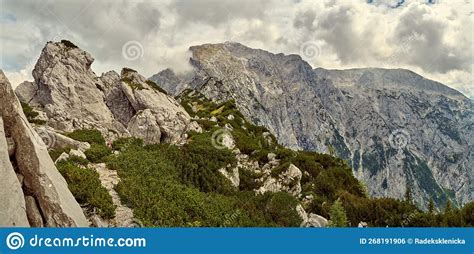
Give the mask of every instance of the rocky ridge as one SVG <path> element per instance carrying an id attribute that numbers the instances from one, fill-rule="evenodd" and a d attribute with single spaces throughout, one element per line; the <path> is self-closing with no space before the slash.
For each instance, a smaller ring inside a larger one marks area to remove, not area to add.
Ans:
<path id="1" fill-rule="evenodd" d="M 112 71 L 97 77 L 91 69 L 91 65 L 94 60 L 90 54 L 70 44 L 64 42 L 48 42 L 43 50 L 33 71 L 34 82 L 24 82 L 17 87 L 16 93 L 22 102 L 27 103 L 44 116 L 47 125 L 58 131 L 65 132 L 81 129 L 98 129 L 109 140 L 124 136 L 133 136 L 145 138 L 153 143 L 165 142 L 178 143 L 184 140 L 183 134 L 191 127 L 189 115 L 172 97 L 167 95 L 154 83 L 148 81 L 136 71 L 127 68 L 123 69 L 120 75 Z"/>
<path id="2" fill-rule="evenodd" d="M 474 141 L 474 107 L 472 102 L 460 93 L 439 83 L 424 78 L 410 71 L 399 69 L 395 70 L 371 68 L 347 70 L 327 70 L 320 68 L 314 69 L 297 55 L 274 54 L 262 50 L 252 49 L 237 43 L 193 45 L 190 49 L 193 55 L 190 61 L 194 68 L 194 78 L 186 86 L 202 93 L 207 97 L 217 101 L 235 100 L 240 111 L 255 124 L 267 127 L 283 145 L 296 149 L 310 150 L 335 154 L 347 160 L 352 167 L 357 178 L 365 182 L 371 195 L 402 198 L 407 188 L 411 189 L 418 204 L 424 207 L 431 196 L 438 205 L 442 205 L 449 199 L 458 204 L 465 204 L 473 199 L 474 182 L 472 170 L 474 161 L 473 153 Z M 174 80 L 174 85 L 184 82 Z"/>
<path id="3" fill-rule="evenodd" d="M 23 112 L 20 104 L 9 82 L 2 71 L 0 71 L 0 96 L 1 100 L 0 137 L 0 148 L 2 179 L 3 186 L 0 198 L 3 204 L 0 217 L 0 225 L 7 226 L 30 226 L 39 227 L 46 226 L 50 227 L 69 226 L 88 226 L 86 219 L 80 207 L 69 190 L 66 182 L 56 168 L 48 153 L 47 147 L 40 136 L 36 133 Z"/>

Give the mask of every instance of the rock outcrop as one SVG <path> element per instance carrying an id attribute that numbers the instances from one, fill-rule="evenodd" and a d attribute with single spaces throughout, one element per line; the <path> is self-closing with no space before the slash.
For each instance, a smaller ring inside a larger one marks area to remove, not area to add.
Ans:
<path id="1" fill-rule="evenodd" d="M 311 213 L 309 215 L 300 204 L 296 208 L 298 214 L 302 220 L 301 227 L 327 227 L 328 225 L 328 220 L 325 218 L 319 215 Z"/>
<path id="2" fill-rule="evenodd" d="M 192 54 L 191 63 L 195 69 L 195 75 L 188 87 L 197 90 L 209 98 L 219 102 L 233 99 L 242 113 L 255 124 L 264 126 L 276 135 L 280 143 L 290 148 L 330 153 L 349 161 L 355 176 L 366 184 L 371 195 L 402 198 L 407 188 L 411 188 L 417 203 L 424 206 L 431 196 L 441 207 L 449 198 L 459 205 L 473 200 L 474 187 L 472 169 L 474 165 L 474 103 L 460 93 L 437 82 L 426 79 L 408 70 L 367 69 L 337 70 L 314 69 L 297 55 L 273 54 L 262 50 L 252 49 L 237 43 L 209 44 L 191 47 Z"/>
<path id="3" fill-rule="evenodd" d="M 0 184 L 2 187 L 0 191 L 0 201 L 2 204 L 2 209 L 0 209 L 0 225 L 4 227 L 18 226 L 21 227 L 30 226 L 26 214 L 26 207 L 22 187 L 10 161 L 9 148 L 6 138 L 6 133 L 4 127 L 3 117 L 0 117 Z"/>
<path id="4" fill-rule="evenodd" d="M 33 70 L 34 84 L 35 82 L 37 92 L 30 102 L 31 106 L 36 106 L 47 114 L 49 119 L 48 125 L 58 130 L 65 131 L 71 131 L 77 129 L 89 129 L 94 128 L 106 133 L 110 130 L 120 133 L 125 129 L 114 117 L 104 102 L 104 96 L 100 89 L 107 86 L 96 76 L 90 67 L 94 59 L 90 54 L 80 49 L 69 44 L 60 42 L 56 43 L 48 42 L 42 52 Z M 21 89 L 16 93 L 23 97 Z"/>
<path id="5" fill-rule="evenodd" d="M 20 104 L 9 82 L 2 71 L 0 71 L 0 107 L 3 124 L 3 130 L 0 140 L 5 140 L 5 137 L 11 137 L 15 144 L 15 153 L 7 160 L 2 157 L 2 180 L 5 176 L 6 185 L 12 187 L 3 189 L 1 197 L 2 208 L 2 212 L 18 212 L 10 215 L 2 214 L 2 226 L 12 225 L 13 220 L 17 220 L 17 225 L 25 226 L 24 218 L 28 214 L 29 225 L 38 226 L 39 222 L 37 208 L 40 212 L 44 226 L 88 226 L 87 222 L 80 207 L 69 190 L 66 182 L 56 168 L 48 153 L 47 148 L 42 139 L 28 122 Z M 38 206 L 33 206 L 32 199 L 28 198 L 29 205 L 25 205 L 25 196 L 32 196 Z M 23 186 L 21 186 L 15 172 L 23 176 Z M 7 155 L 2 149 L 1 156 Z M 8 218 L 10 216 L 17 218 Z"/>
<path id="6" fill-rule="evenodd" d="M 275 168 L 269 168 L 263 167 L 264 171 L 264 175 L 262 179 L 263 185 L 257 191 L 257 193 L 262 194 L 266 192 L 275 192 L 284 191 L 289 193 L 298 198 L 301 194 L 301 183 L 302 173 L 300 169 L 293 164 L 289 164 L 285 169 L 276 176 L 272 176 L 272 170 Z M 283 167 L 286 165 L 282 165 L 279 167 Z"/>
<path id="7" fill-rule="evenodd" d="M 184 133 L 189 130 L 197 128 L 191 122 L 188 114 L 174 98 L 166 94 L 162 89 L 133 70 L 124 67 L 120 75 L 112 70 L 97 77 L 90 66 L 94 60 L 90 54 L 76 47 L 70 42 L 63 41 L 59 42 L 47 42 L 33 71 L 34 82 L 24 82 L 16 90 L 17 96 L 21 98 L 22 102 L 28 103 L 42 115 L 46 115 L 46 124 L 54 130 L 47 135 L 61 135 L 53 132 L 68 132 L 79 129 L 98 129 L 109 141 L 121 137 L 136 136 L 144 139 L 147 144 L 164 142 L 171 143 L 180 143 L 185 141 Z"/>

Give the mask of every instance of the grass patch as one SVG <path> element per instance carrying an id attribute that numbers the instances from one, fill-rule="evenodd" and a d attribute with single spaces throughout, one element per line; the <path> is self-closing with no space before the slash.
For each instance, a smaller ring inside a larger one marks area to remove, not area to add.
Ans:
<path id="1" fill-rule="evenodd" d="M 95 129 L 83 129 L 79 130 L 76 130 L 70 133 L 66 133 L 65 135 L 75 140 L 83 142 L 87 142 L 91 144 L 105 144 L 105 140 L 102 135 L 101 132 Z"/>
<path id="2" fill-rule="evenodd" d="M 59 171 L 63 176 L 68 184 L 69 189 L 79 203 L 83 204 L 87 204 L 98 210 L 98 214 L 105 218 L 113 218 L 115 215 L 115 206 L 112 201 L 112 198 L 106 189 L 101 184 L 98 173 L 94 169 L 88 168 L 84 168 L 77 166 L 72 160 L 67 160 L 58 162 L 57 167 Z"/>

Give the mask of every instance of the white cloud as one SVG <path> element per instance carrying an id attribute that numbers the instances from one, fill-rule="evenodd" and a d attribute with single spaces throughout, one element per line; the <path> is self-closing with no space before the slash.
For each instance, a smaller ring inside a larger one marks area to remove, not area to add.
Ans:
<path id="1" fill-rule="evenodd" d="M 263 49 L 278 53 L 300 53 L 301 44 L 313 40 L 321 49 L 319 57 L 307 59 L 314 67 L 337 68 L 368 67 L 407 68 L 456 88 L 469 96 L 474 96 L 473 73 L 473 27 L 472 2 L 463 0 L 438 1 L 434 4 L 428 4 L 423 0 L 402 1 L 396 0 L 373 0 L 371 4 L 364 0 L 335 0 L 323 1 L 301 0 L 231 0 L 227 1 L 213 0 L 192 1 L 176 0 L 149 1 L 145 0 L 128 1 L 96 0 L 82 1 L 78 0 L 32 1 L 2 0 L 2 9 L 0 13 L 2 62 L 1 67 L 16 84 L 31 73 L 31 61 L 35 61 L 47 40 L 69 39 L 92 54 L 97 59 L 92 68 L 99 74 L 111 69 L 119 70 L 124 66 L 133 68 L 148 76 L 168 67 L 181 71 L 188 70 L 189 47 L 198 44 L 237 41 L 249 46 Z M 143 58 L 133 61 L 128 61 L 122 57 L 122 45 L 131 40 L 141 42 L 144 51 Z"/>

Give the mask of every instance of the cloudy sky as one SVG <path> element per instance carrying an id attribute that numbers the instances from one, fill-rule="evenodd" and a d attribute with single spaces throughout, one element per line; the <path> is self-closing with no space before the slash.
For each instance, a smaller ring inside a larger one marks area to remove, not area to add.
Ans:
<path id="1" fill-rule="evenodd" d="M 276 53 L 299 54 L 314 67 L 334 68 L 338 69 L 360 67 L 406 68 L 455 88 L 474 99 L 473 54 L 474 28 L 473 0 L 330 0 L 326 1 L 302 0 L 133 0 L 126 1 L 119 0 L 1 0 L 0 17 L 1 31 L 0 35 L 1 67 L 14 85 L 26 80 L 32 80 L 31 71 L 45 43 L 52 40 L 68 39 L 93 55 L 96 60 L 91 68 L 98 74 L 112 69 L 118 71 L 125 66 L 136 69 L 147 77 L 167 67 L 183 72 L 189 69 L 189 46 L 206 43 L 215 43 L 227 41 L 236 41 L 251 47 L 265 49 Z"/>

